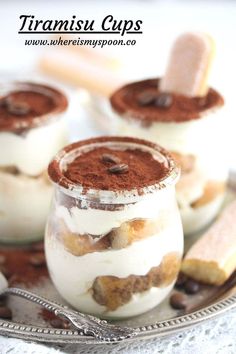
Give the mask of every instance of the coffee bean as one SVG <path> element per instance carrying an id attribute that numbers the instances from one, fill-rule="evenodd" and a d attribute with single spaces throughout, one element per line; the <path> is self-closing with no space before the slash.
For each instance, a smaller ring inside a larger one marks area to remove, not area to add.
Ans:
<path id="1" fill-rule="evenodd" d="M 68 321 L 58 318 L 53 318 L 55 319 L 51 319 L 50 322 L 51 326 L 55 328 L 63 329 L 67 329 L 70 328 L 70 323 Z"/>
<path id="2" fill-rule="evenodd" d="M 102 161 L 105 162 L 109 162 L 113 163 L 118 164 L 121 162 L 119 158 L 111 154 L 103 154 L 102 157 Z"/>
<path id="3" fill-rule="evenodd" d="M 187 276 L 185 274 L 181 273 L 179 273 L 177 280 L 175 284 L 175 287 L 178 288 L 183 288 L 185 283 L 187 280 Z"/>
<path id="4" fill-rule="evenodd" d="M 115 174 L 120 174 L 128 172 L 129 168 L 128 165 L 124 164 L 117 164 L 115 165 L 114 165 L 109 168 L 108 169 L 109 172 Z"/>
<path id="5" fill-rule="evenodd" d="M 30 112 L 30 108 L 27 103 L 19 101 L 14 100 L 11 96 L 8 96 L 5 100 L 5 105 L 7 109 L 8 112 L 15 115 L 24 115 Z"/>
<path id="6" fill-rule="evenodd" d="M 170 298 L 170 305 L 175 309 L 185 309 L 187 305 L 187 301 L 186 295 L 183 294 L 179 292 L 176 292 L 172 294 Z"/>
<path id="7" fill-rule="evenodd" d="M 191 279 L 190 279 L 185 283 L 184 288 L 186 293 L 189 294 L 193 294 L 197 293 L 200 289 L 200 287 L 199 283 Z"/>
<path id="8" fill-rule="evenodd" d="M 30 257 L 29 262 L 29 263 L 35 267 L 40 267 L 45 265 L 46 264 L 45 255 L 42 253 L 37 253 L 39 254 L 35 254 Z"/>
<path id="9" fill-rule="evenodd" d="M 141 93 L 138 97 L 138 103 L 142 106 L 150 105 L 151 104 L 155 102 L 157 95 L 157 93 L 153 92 L 145 91 Z"/>
<path id="10" fill-rule="evenodd" d="M 12 319 L 12 313 L 11 309 L 6 306 L 1 306 L 0 309 L 0 318 L 7 319 Z"/>
<path id="11" fill-rule="evenodd" d="M 159 94 L 155 101 L 155 105 L 158 107 L 163 108 L 169 108 L 171 106 L 173 99 L 172 101 L 172 96 L 170 94 L 164 93 L 160 93 L 162 94 Z"/>
<path id="12" fill-rule="evenodd" d="M 0 255 L 0 265 L 3 265 L 6 261 L 6 256 L 4 255 Z"/>

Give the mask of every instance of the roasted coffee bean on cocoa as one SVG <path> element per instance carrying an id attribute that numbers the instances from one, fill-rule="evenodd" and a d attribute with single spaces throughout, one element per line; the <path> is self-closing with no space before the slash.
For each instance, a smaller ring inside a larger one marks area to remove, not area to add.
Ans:
<path id="1" fill-rule="evenodd" d="M 185 292 L 188 294 L 194 294 L 198 292 L 199 292 L 200 288 L 200 287 L 199 283 L 191 279 L 189 279 L 184 285 Z"/>
<path id="2" fill-rule="evenodd" d="M 169 108 L 171 105 L 173 100 L 171 95 L 166 93 L 163 93 L 159 94 L 155 101 L 155 105 L 160 108 Z"/>
<path id="3" fill-rule="evenodd" d="M 19 101 L 14 100 L 11 96 L 7 97 L 5 101 L 5 105 L 6 107 L 8 112 L 15 115 L 24 115 L 30 112 L 30 108 L 27 103 Z"/>
<path id="4" fill-rule="evenodd" d="M 155 102 L 157 95 L 157 93 L 146 91 L 142 92 L 138 97 L 138 103 L 142 106 L 144 106 L 152 104 Z"/>
<path id="5" fill-rule="evenodd" d="M 118 164 L 114 165 L 109 168 L 108 169 L 109 172 L 113 174 L 120 174 L 128 172 L 129 168 L 127 164 Z"/>
<path id="6" fill-rule="evenodd" d="M 103 154 L 102 157 L 102 161 L 104 162 L 108 162 L 118 164 L 121 162 L 119 158 L 111 154 Z"/>
<path id="7" fill-rule="evenodd" d="M 187 305 L 187 300 L 186 295 L 180 292 L 176 292 L 172 294 L 170 298 L 170 305 L 175 309 L 185 309 Z"/>

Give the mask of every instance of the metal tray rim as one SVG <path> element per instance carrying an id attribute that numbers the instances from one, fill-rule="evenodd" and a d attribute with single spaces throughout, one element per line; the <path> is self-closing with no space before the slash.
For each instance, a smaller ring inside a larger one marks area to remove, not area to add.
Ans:
<path id="1" fill-rule="evenodd" d="M 158 321 L 150 325 L 135 327 L 138 333 L 134 337 L 123 340 L 122 342 L 137 340 L 141 340 L 166 336 L 187 328 L 187 329 L 199 323 L 216 317 L 231 309 L 236 308 L 236 294 L 224 298 L 223 299 L 192 313 L 191 313 L 161 321 Z M 40 327 L 11 322 L 6 320 L 0 320 L 0 334 L 21 339 L 42 342 L 62 344 L 74 344 L 78 343 L 85 344 L 113 344 L 119 342 L 107 342 L 98 340 L 90 336 L 82 335 L 79 331 L 75 330 L 56 329 L 45 327 Z"/>

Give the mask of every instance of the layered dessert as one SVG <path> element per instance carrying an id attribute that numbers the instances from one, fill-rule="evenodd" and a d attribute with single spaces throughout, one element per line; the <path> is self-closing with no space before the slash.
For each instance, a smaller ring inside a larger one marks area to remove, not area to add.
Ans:
<path id="1" fill-rule="evenodd" d="M 181 167 L 181 178 L 177 185 L 177 198 L 181 213 L 185 234 L 190 234 L 201 229 L 209 223 L 217 213 L 224 197 L 227 175 L 227 165 L 220 141 L 224 117 L 222 108 L 224 104 L 224 100 L 220 93 L 206 85 L 207 68 L 209 70 L 209 62 L 212 55 L 212 43 L 208 37 L 202 34 L 186 34 L 177 39 L 172 51 L 170 61 L 165 76 L 159 79 L 152 79 L 131 83 L 119 89 L 111 96 L 110 101 L 116 124 L 116 134 L 127 136 L 127 135 L 147 139 L 160 144 L 170 151 Z"/>
<path id="2" fill-rule="evenodd" d="M 63 147 L 67 141 L 66 125 L 63 113 L 65 112 L 68 104 L 65 95 L 59 91 L 51 87 L 33 83 L 19 82 L 15 83 L 2 84 L 0 88 L 0 188 L 0 241 L 9 243 L 33 241 L 43 236 L 44 229 L 52 192 L 52 187 L 46 173 L 46 168 L 50 160 L 59 148 Z"/>
<path id="3" fill-rule="evenodd" d="M 171 156 L 157 145 L 139 139 L 112 137 L 102 137 L 75 143 L 62 150 L 49 165 L 49 175 L 55 186 L 52 208 L 46 230 L 45 244 L 47 263 L 51 277 L 59 293 L 73 306 L 81 311 L 109 318 L 119 318 L 137 315 L 151 309 L 162 301 L 172 288 L 179 270 L 183 248 L 183 232 L 175 196 L 175 185 L 179 172 Z"/>

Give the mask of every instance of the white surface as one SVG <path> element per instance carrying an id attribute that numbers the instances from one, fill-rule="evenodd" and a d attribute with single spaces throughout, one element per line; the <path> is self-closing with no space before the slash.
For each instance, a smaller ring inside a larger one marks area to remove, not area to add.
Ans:
<path id="1" fill-rule="evenodd" d="M 18 77 L 25 77 L 25 73 L 35 67 L 35 60 L 43 48 L 24 47 L 23 42 L 23 36 L 17 35 L 18 27 L 18 15 L 25 13 L 31 13 L 44 18 L 70 16 L 75 13 L 84 18 L 98 17 L 102 19 L 108 12 L 119 18 L 141 18 L 144 22 L 144 34 L 138 38 L 137 47 L 116 47 L 116 52 L 129 63 L 136 54 L 136 65 L 130 65 L 127 70 L 130 78 L 142 78 L 163 73 L 168 55 L 168 50 L 174 38 L 180 33 L 186 30 L 202 30 L 211 33 L 217 40 L 217 55 L 210 81 L 219 91 L 223 92 L 226 99 L 229 114 L 225 124 L 231 123 L 231 130 L 226 134 L 222 131 L 222 144 L 225 139 L 230 140 L 233 152 L 235 144 L 233 137 L 235 124 L 235 88 L 235 68 L 236 56 L 235 31 L 236 5 L 234 1 L 176 1 L 165 0 L 149 2 L 152 8 L 148 6 L 147 1 L 132 1 L 127 7 L 127 1 L 117 2 L 84 1 L 79 3 L 74 1 L 41 2 L 15 1 L 0 2 L 1 23 L 0 21 L 1 44 L 0 71 L 4 74 L 13 70 L 17 71 Z M 183 333 L 162 340 L 136 341 L 128 345 L 121 344 L 114 346 L 97 346 L 71 345 L 54 349 L 51 345 L 45 346 L 23 342 L 19 340 L 0 337 L 0 354 L 34 354 L 74 353 L 87 354 L 91 353 L 148 354 L 162 353 L 169 354 L 232 354 L 236 353 L 236 311 L 232 311 L 222 317 L 206 323 Z M 91 130 L 86 127 L 82 130 L 78 128 L 86 121 L 85 116 L 78 116 L 82 112 L 78 110 L 77 121 L 70 122 L 74 133 L 73 137 L 87 137 L 91 135 Z M 236 165 L 234 156 L 232 156 L 231 164 Z M 154 48 L 151 56 L 150 48 Z"/>

